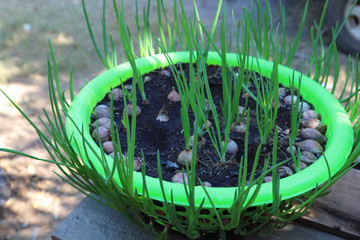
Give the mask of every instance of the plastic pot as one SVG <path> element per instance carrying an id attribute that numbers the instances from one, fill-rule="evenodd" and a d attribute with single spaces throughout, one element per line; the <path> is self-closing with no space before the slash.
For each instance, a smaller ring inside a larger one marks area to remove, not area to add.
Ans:
<path id="1" fill-rule="evenodd" d="M 305 100 L 312 104 L 317 112 L 321 115 L 322 121 L 327 127 L 326 137 L 328 138 L 324 153 L 328 162 L 332 175 L 338 172 L 345 164 L 353 144 L 353 130 L 347 114 L 339 102 L 329 92 L 316 82 L 296 71 L 280 65 L 279 70 L 279 80 L 283 85 L 288 86 L 289 78 L 295 77 L 295 86 L 301 77 L 301 94 Z M 86 85 L 75 98 L 69 110 L 69 115 L 77 126 L 82 126 L 87 129 L 93 109 L 99 101 L 103 99 L 110 89 L 115 87 L 132 76 L 132 69 L 129 63 L 124 63 L 99 75 Z M 329 179 L 329 173 L 325 159 L 322 157 L 313 164 L 300 172 L 280 180 L 280 194 L 283 200 L 290 199 L 308 192 Z M 227 211 L 234 201 L 235 187 L 211 187 L 206 189 L 211 196 L 214 205 L 223 212 L 219 211 L 221 216 L 227 219 L 231 217 Z M 187 211 L 188 201 L 182 184 L 164 182 L 165 194 L 168 202 L 171 202 L 171 193 L 173 194 L 174 204 L 178 206 L 182 206 L 180 215 Z M 158 178 L 145 177 L 150 196 L 154 200 L 154 208 L 166 213 L 158 221 L 167 222 L 166 210 L 163 204 L 158 204 L 164 200 Z M 212 210 L 212 206 L 201 186 L 196 186 L 195 202 L 198 207 L 205 197 L 203 208 L 208 209 L 201 217 L 207 219 L 207 230 L 216 230 L 215 214 Z M 136 60 L 136 64 L 141 73 L 144 74 L 169 65 L 164 55 L 161 54 Z M 256 60 L 250 56 L 247 69 L 259 72 L 264 76 L 270 77 L 274 63 L 261 59 Z M 264 183 L 252 206 L 262 206 L 273 202 L 272 183 Z M 66 124 L 68 136 L 73 135 L 73 140 L 79 142 L 83 141 L 81 134 L 76 130 L 73 122 L 67 119 Z M 188 52 L 169 53 L 173 62 L 187 63 L 189 56 Z M 138 193 L 142 193 L 143 181 L 142 173 L 134 172 L 133 185 Z M 218 53 L 210 52 L 208 58 L 208 64 L 222 65 Z M 84 136 L 90 143 L 93 148 L 100 154 L 100 149 L 93 140 L 89 132 L 85 131 Z M 237 54 L 227 54 L 227 61 L 232 66 L 237 66 Z M 106 178 L 101 165 L 97 160 L 91 160 L 100 173 Z M 84 156 L 84 149 L 81 145 L 78 152 L 78 156 Z M 90 160 L 97 158 L 89 151 Z M 109 162 L 113 161 L 111 157 L 107 157 Z M 118 178 L 117 182 L 121 185 Z"/>

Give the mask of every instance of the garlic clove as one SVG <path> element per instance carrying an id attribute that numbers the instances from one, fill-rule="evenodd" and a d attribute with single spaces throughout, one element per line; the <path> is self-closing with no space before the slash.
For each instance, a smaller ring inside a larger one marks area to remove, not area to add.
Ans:
<path id="1" fill-rule="evenodd" d="M 305 151 L 308 151 L 312 153 L 322 153 L 323 149 L 323 147 L 316 141 L 309 139 L 299 142 L 296 142 L 295 145 L 299 147 L 301 147 L 299 148 Z"/>
<path id="2" fill-rule="evenodd" d="M 179 102 L 181 100 L 180 95 L 177 91 L 173 88 L 171 92 L 169 93 L 167 97 L 170 101 L 175 102 Z"/>
<path id="3" fill-rule="evenodd" d="M 122 99 L 123 95 L 123 93 L 121 89 L 115 88 L 109 92 L 108 97 L 111 101 L 112 96 L 114 101 L 120 101 L 118 100 Z"/>
<path id="4" fill-rule="evenodd" d="M 184 180 L 185 180 L 185 184 L 188 185 L 188 180 L 187 173 L 184 173 L 184 177 L 183 174 L 181 172 L 176 174 L 172 177 L 172 182 L 175 183 L 179 183 L 184 184 Z"/>
<path id="5" fill-rule="evenodd" d="M 180 153 L 177 158 L 177 163 L 180 165 L 185 167 L 187 163 L 190 169 L 191 165 L 192 159 L 192 151 L 191 149 L 189 150 L 185 150 Z M 195 161 L 197 160 L 196 158 Z"/>
<path id="6" fill-rule="evenodd" d="M 320 143 L 321 144 L 325 144 L 327 140 L 326 137 L 317 130 L 312 128 L 304 128 L 306 129 L 302 129 L 300 133 L 301 137 L 305 139 L 311 139 L 316 141 Z"/>
<path id="7" fill-rule="evenodd" d="M 150 82 L 151 81 L 151 77 L 147 76 L 145 76 L 144 79 L 144 83 Z"/>
<path id="8" fill-rule="evenodd" d="M 97 119 L 102 118 L 110 118 L 110 108 L 107 106 L 102 104 L 97 106 L 96 106 L 94 110 L 93 114 Z"/>
<path id="9" fill-rule="evenodd" d="M 167 111 L 166 111 L 163 109 L 161 109 L 156 117 L 156 120 L 162 122 L 167 122 L 169 121 L 169 117 Z"/>

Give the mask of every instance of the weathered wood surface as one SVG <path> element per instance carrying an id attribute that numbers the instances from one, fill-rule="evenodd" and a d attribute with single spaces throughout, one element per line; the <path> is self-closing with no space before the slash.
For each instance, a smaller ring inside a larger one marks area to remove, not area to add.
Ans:
<path id="1" fill-rule="evenodd" d="M 311 224 L 312 227 L 335 234 L 342 237 L 352 239 L 360 239 L 360 170 L 354 169 L 346 174 L 335 183 L 331 188 L 331 193 L 328 195 L 314 201 L 314 206 L 310 209 L 306 215 L 297 221 L 307 225 Z"/>
<path id="2" fill-rule="evenodd" d="M 235 236 L 229 236 L 228 239 L 243 239 L 248 240 L 253 239 L 258 240 L 267 239 L 271 240 L 286 239 L 292 240 L 315 239 L 321 240 L 354 239 L 360 239 L 360 171 L 354 169 L 341 178 L 332 188 L 332 192 L 328 196 L 318 199 L 310 210 L 308 214 L 295 222 L 289 224 L 286 228 L 274 231 L 271 235 L 264 238 L 254 235 L 245 237 Z M 52 234 L 52 240 L 69 240 L 76 239 L 81 240 L 106 239 L 104 240 L 133 239 L 142 240 L 155 239 L 154 235 L 150 230 L 146 230 L 135 226 L 127 220 L 119 213 L 89 198 L 85 198 L 59 226 Z M 186 239 L 177 232 L 172 231 L 169 236 L 169 240 Z M 217 239 L 217 235 L 210 235 L 205 239 Z"/>

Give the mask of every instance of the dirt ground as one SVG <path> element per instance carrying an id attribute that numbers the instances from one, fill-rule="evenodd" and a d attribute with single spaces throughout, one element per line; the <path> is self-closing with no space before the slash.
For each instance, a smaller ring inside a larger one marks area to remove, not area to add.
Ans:
<path id="1" fill-rule="evenodd" d="M 54 0 L 14 0 L 0 2 L 0 86 L 16 103 L 20 105 L 33 121 L 39 125 L 38 115 L 43 118 L 42 106 L 46 111 L 50 109 L 47 93 L 47 80 L 46 57 L 48 52 L 47 39 L 50 39 L 54 47 L 58 62 L 61 83 L 66 87 L 71 69 L 75 68 L 75 92 L 79 91 L 84 84 L 84 80 L 90 80 L 104 70 L 93 49 L 82 14 L 81 0 L 58 1 Z M 50 239 L 51 233 L 81 200 L 84 196 L 56 176 L 53 171 L 58 172 L 55 166 L 45 163 L 10 154 L 0 153 L 0 166 L 4 171 L 8 179 L 11 192 L 10 197 L 6 204 L 0 206 L 0 240 L 7 239 Z M 11 148 L 44 158 L 49 158 L 37 137 L 36 133 L 9 102 L 0 93 L 0 147 Z M 318 20 L 321 15 L 323 0 L 310 1 L 309 14 L 305 31 L 296 56 L 296 62 L 298 67 L 311 51 L 310 34 L 309 29 L 314 19 Z M 302 0 L 295 1 L 285 0 L 287 20 L 287 34 L 291 38 L 297 31 L 302 11 L 306 1 Z M 95 35 L 100 39 L 101 30 L 99 17 L 102 6 L 102 0 L 87 1 L 89 14 L 93 24 Z M 200 16 L 209 26 L 211 20 L 208 16 L 214 15 L 216 8 L 215 1 L 197 0 Z M 224 0 L 229 18 L 231 8 L 236 15 L 243 7 L 249 7 L 249 1 L 231 0 Z M 109 16 L 108 29 L 117 34 L 114 14 L 108 2 L 107 18 Z M 125 0 L 127 18 L 132 24 L 135 8 L 133 1 Z M 273 22 L 277 23 L 280 19 L 277 0 L 270 0 L 273 10 Z M 339 55 L 342 70 L 340 76 L 344 79 L 346 57 L 343 53 Z M 189 13 L 192 5 L 190 0 L 183 0 Z M 171 1 L 166 1 L 166 9 L 171 11 Z M 143 0 L 138 2 L 140 10 L 146 5 Z M 152 14 L 156 10 L 155 5 L 156 1 L 152 1 Z M 134 29 L 134 25 L 130 24 L 130 28 Z M 325 39 L 329 41 L 325 31 Z M 155 14 L 152 21 L 156 21 Z"/>

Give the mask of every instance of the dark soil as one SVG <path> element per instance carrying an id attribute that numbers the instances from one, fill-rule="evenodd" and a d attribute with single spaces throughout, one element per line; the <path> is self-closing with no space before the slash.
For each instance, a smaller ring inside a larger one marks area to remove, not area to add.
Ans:
<path id="1" fill-rule="evenodd" d="M 174 78 L 161 74 L 162 69 L 158 69 L 144 76 L 148 76 L 151 80 L 145 83 L 145 90 L 148 102 L 146 104 L 141 102 L 141 94 L 137 92 L 138 105 L 141 109 L 142 113 L 137 117 L 136 130 L 135 157 L 141 157 L 143 152 L 146 164 L 146 175 L 157 178 L 158 176 L 157 163 L 157 152 L 159 149 L 162 174 L 164 180 L 169 181 L 181 169 L 169 170 L 166 166 L 167 161 L 176 162 L 179 153 L 185 149 L 185 144 L 180 113 L 181 102 L 172 102 L 167 99 L 167 96 L 176 84 Z M 227 162 L 221 162 L 207 133 L 203 134 L 207 142 L 203 148 L 198 148 L 198 163 L 196 169 L 196 176 L 203 181 L 208 181 L 214 186 L 220 187 L 237 186 L 240 160 L 244 153 L 245 133 L 236 133 L 230 132 L 230 138 L 238 144 L 239 150 L 236 155 L 227 155 Z M 291 108 L 282 103 L 278 110 L 278 114 L 276 124 L 279 128 L 278 153 L 277 161 L 280 162 L 292 156 L 285 150 L 289 145 L 286 130 L 291 129 Z M 257 126 L 256 119 L 256 103 L 250 97 L 248 104 L 250 109 L 249 148 L 248 154 L 249 158 L 248 169 L 248 176 L 250 174 L 257 149 L 260 143 L 260 137 Z M 207 71 L 212 94 L 218 113 L 220 112 L 220 102 L 222 98 L 222 87 L 221 68 L 218 66 L 208 66 Z M 122 100 L 114 102 L 114 116 L 116 124 L 119 128 L 119 132 L 122 150 L 126 152 L 127 146 L 126 131 L 121 122 L 124 105 Z M 256 176 L 260 175 L 264 165 L 264 159 L 271 154 L 273 141 L 272 139 L 273 133 L 271 133 L 268 141 L 262 148 L 260 155 L 260 161 L 257 170 Z M 170 120 L 167 122 L 161 122 L 156 120 L 156 116 L 161 109 L 167 110 Z M 189 110 L 191 136 L 193 133 L 194 114 Z M 110 101 L 107 96 L 98 104 L 104 104 L 110 107 Z M 256 89 L 254 84 L 250 84 L 249 88 L 256 96 Z M 188 75 L 188 65 L 182 64 L 183 69 Z M 240 101 L 241 106 L 245 106 L 245 99 L 241 96 Z M 210 113 L 209 120 L 214 123 L 213 117 Z M 131 84 L 131 78 L 123 84 Z M 286 89 L 287 95 L 290 95 L 290 90 Z M 221 124 L 223 120 L 219 114 Z M 287 165 L 292 167 L 291 161 Z M 92 126 L 89 131 L 93 131 Z"/>

